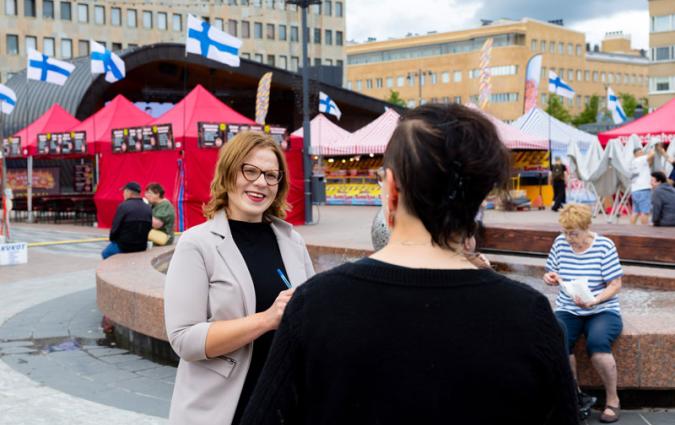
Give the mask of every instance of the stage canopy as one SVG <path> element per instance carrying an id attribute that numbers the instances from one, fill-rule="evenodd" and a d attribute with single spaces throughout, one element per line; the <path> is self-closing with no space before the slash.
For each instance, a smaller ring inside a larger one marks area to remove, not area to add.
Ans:
<path id="1" fill-rule="evenodd" d="M 641 142 L 644 144 L 649 142 L 651 138 L 655 137 L 659 138 L 663 142 L 669 141 L 675 138 L 675 99 L 673 99 L 651 113 L 620 127 L 604 132 L 598 134 L 598 138 L 603 146 L 607 144 L 609 140 L 617 138 L 624 142 L 633 134 L 640 138 Z"/>
<path id="2" fill-rule="evenodd" d="M 332 122 L 329 118 L 320 113 L 310 122 L 311 144 L 310 153 L 314 155 L 339 155 L 342 153 L 335 150 L 336 143 L 340 140 L 348 136 L 350 133 Z M 303 128 L 301 127 L 291 134 L 292 137 L 303 138 Z"/>
<path id="3" fill-rule="evenodd" d="M 117 95 L 115 98 L 94 114 L 69 130 L 75 132 L 82 131 L 86 132 L 87 149 L 89 153 L 102 152 L 105 148 L 105 152 L 111 152 L 111 133 L 113 129 L 127 128 L 132 127 L 140 127 L 149 123 L 153 118 L 148 114 L 142 111 L 122 95 Z"/>
<path id="4" fill-rule="evenodd" d="M 15 137 L 20 137 L 22 149 L 24 154 L 32 157 L 38 153 L 38 147 L 37 138 L 38 134 L 60 132 L 64 132 L 79 124 L 81 122 L 71 115 L 57 103 L 54 103 L 46 112 L 31 124 L 14 134 Z"/>
<path id="5" fill-rule="evenodd" d="M 526 133 L 518 128 L 508 124 L 502 121 L 488 113 L 481 111 L 495 126 L 503 143 L 511 150 L 549 150 L 548 138 Z M 477 107 L 471 106 L 477 109 Z"/>
<path id="6" fill-rule="evenodd" d="M 384 114 L 380 115 L 377 119 L 356 131 L 336 141 L 333 149 L 337 155 L 383 154 L 398 123 L 400 116 L 397 112 L 392 109 L 387 109 Z"/>

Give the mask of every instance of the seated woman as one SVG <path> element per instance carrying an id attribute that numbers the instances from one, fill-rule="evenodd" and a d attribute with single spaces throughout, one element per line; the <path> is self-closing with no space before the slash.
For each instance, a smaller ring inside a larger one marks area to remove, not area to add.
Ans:
<path id="1" fill-rule="evenodd" d="M 476 227 L 475 217 L 482 200 L 495 186 L 503 187 L 510 174 L 509 154 L 491 122 L 480 113 L 460 105 L 425 105 L 410 111 L 399 123 L 385 152 L 382 196 L 386 221 L 392 233 L 388 244 L 371 257 L 346 264 L 312 278 L 295 293 L 287 307 L 265 367 L 242 421 L 245 425 L 284 424 L 490 424 L 507 423 L 530 424 L 576 424 L 577 408 L 571 372 L 564 348 L 564 338 L 546 297 L 528 286 L 472 264 L 463 253 L 464 241 L 470 250 Z"/>
<path id="2" fill-rule="evenodd" d="M 569 357 L 572 370 L 576 379 L 576 364 L 573 352 L 575 343 L 581 334 L 585 335 L 587 342 L 587 349 L 593 365 L 602 379 L 606 394 L 606 405 L 599 421 L 606 423 L 616 422 L 619 418 L 620 403 L 617 392 L 617 374 L 615 360 L 611 352 L 611 345 L 622 331 L 622 322 L 617 294 L 621 287 L 622 270 L 614 243 L 609 239 L 590 231 L 592 214 L 590 208 L 576 204 L 566 206 L 562 211 L 559 220 L 564 232 L 557 237 L 548 256 L 544 278 L 545 283 L 549 285 L 558 285 L 563 281 L 571 281 L 586 277 L 590 290 L 596 299 L 590 302 L 584 302 L 578 297 L 573 298 L 562 289 L 556 300 L 555 314 L 565 326 L 568 340 Z"/>

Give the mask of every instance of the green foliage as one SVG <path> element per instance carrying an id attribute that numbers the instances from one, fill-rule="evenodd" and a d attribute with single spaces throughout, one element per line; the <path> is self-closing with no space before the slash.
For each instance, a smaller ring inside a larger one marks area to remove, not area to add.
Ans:
<path id="1" fill-rule="evenodd" d="M 595 123 L 598 112 L 599 106 L 599 97 L 596 95 L 592 95 L 590 99 L 588 104 L 584 108 L 582 112 L 571 121 L 576 126 L 584 124 Z"/>
<path id="2" fill-rule="evenodd" d="M 634 116 L 635 109 L 638 104 L 637 99 L 632 94 L 628 93 L 619 93 L 619 97 L 621 101 L 621 104 L 626 115 L 629 118 Z"/>
<path id="3" fill-rule="evenodd" d="M 572 120 L 570 113 L 566 110 L 561 99 L 555 95 L 549 96 L 548 105 L 546 112 L 553 117 L 561 121 L 569 124 Z"/>
<path id="4" fill-rule="evenodd" d="M 407 107 L 405 102 L 400 96 L 399 92 L 395 90 L 391 89 L 393 90 L 390 90 L 390 98 L 384 100 L 392 104 L 403 107 Z"/>

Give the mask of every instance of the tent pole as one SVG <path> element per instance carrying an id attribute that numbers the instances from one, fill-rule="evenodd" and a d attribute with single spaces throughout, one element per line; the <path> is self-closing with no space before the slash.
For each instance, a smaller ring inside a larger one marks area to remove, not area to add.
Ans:
<path id="1" fill-rule="evenodd" d="M 32 155 L 28 156 L 27 163 L 27 211 L 27 222 L 32 224 L 34 217 L 33 219 L 32 204 L 32 186 L 33 164 L 33 159 Z"/>
<path id="2" fill-rule="evenodd" d="M 6 156 L 4 134 L 4 125 L 2 108 L 3 106 L 3 101 L 0 101 L 0 153 L 2 156 L 2 163 L 1 194 L 2 204 L 0 205 L 0 209 L 3 213 L 2 219 L 2 223 L 0 223 L 0 235 L 2 235 L 6 238 L 8 238 L 8 222 L 9 218 L 4 215 L 8 212 L 6 207 L 8 204 L 5 190 L 7 186 L 7 177 L 6 179 L 7 171 Z"/>

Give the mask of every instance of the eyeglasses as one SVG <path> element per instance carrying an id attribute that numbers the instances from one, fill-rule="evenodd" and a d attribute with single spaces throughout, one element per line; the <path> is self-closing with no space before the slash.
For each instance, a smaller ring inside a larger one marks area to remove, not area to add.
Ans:
<path id="1" fill-rule="evenodd" d="M 381 187 L 383 187 L 386 174 L 385 169 L 384 167 L 379 167 L 376 171 L 376 176 L 378 185 Z"/>
<path id="2" fill-rule="evenodd" d="M 246 180 L 250 182 L 254 182 L 258 180 L 262 173 L 266 182 L 268 186 L 274 186 L 280 183 L 283 178 L 283 172 L 280 170 L 269 170 L 265 171 L 254 165 L 245 163 L 243 163 L 241 169 L 242 174 Z"/>

